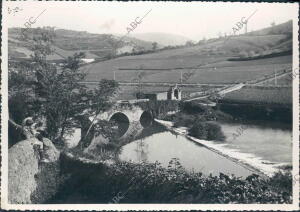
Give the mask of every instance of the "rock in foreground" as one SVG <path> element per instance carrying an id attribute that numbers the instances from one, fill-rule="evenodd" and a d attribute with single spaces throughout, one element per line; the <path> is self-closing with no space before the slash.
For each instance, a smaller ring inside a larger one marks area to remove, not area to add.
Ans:
<path id="1" fill-rule="evenodd" d="M 54 195 L 60 183 L 59 166 L 59 152 L 49 139 L 44 138 L 44 145 L 43 152 L 48 161 L 41 161 L 41 156 L 38 150 L 42 142 L 41 142 L 35 138 L 31 138 L 20 142 L 14 145 L 9 149 L 8 154 L 8 201 L 12 204 L 23 204 L 42 203 Z"/>

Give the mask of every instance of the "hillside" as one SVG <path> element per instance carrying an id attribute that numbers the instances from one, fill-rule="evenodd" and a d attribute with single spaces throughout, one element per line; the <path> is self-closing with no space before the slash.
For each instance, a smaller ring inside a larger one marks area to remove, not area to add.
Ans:
<path id="1" fill-rule="evenodd" d="M 54 40 L 55 44 L 55 50 L 57 53 L 49 57 L 49 60 L 59 60 L 65 57 L 70 56 L 77 52 L 86 52 L 86 58 L 94 59 L 103 58 L 109 58 L 113 53 L 113 49 L 116 48 L 116 54 L 120 54 L 126 52 L 132 53 L 133 49 L 138 50 L 148 50 L 152 49 L 152 43 L 144 41 L 134 38 L 126 37 L 121 40 L 122 35 L 120 37 L 108 34 L 95 34 L 82 31 L 78 31 L 61 29 L 56 29 L 55 32 L 56 36 Z M 19 58 L 29 58 L 32 53 L 30 49 L 30 43 L 24 41 L 21 37 L 21 28 L 10 28 L 8 32 L 9 52 L 9 57 L 14 59 Z M 33 37 L 33 36 L 37 29 L 28 29 L 27 32 L 29 37 Z"/>
<path id="2" fill-rule="evenodd" d="M 109 79 L 113 79 L 114 74 L 116 80 L 120 82 L 132 82 L 136 77 L 139 71 L 144 73 L 142 80 L 144 82 L 158 82 L 179 83 L 181 75 L 189 72 L 193 73 L 190 78 L 184 79 L 184 83 L 222 84 L 228 84 L 245 82 L 274 74 L 275 69 L 279 71 L 285 69 L 290 69 L 292 62 L 292 55 L 276 56 L 271 56 L 275 53 L 292 50 L 292 31 L 291 22 L 289 22 L 269 28 L 237 36 L 210 39 L 196 45 L 170 49 L 159 49 L 151 53 L 120 57 L 90 64 L 84 66 L 80 68 L 88 73 L 86 81 L 98 81 L 104 78 Z M 119 40 L 119 36 L 109 35 L 103 35 L 59 29 L 55 31 L 57 35 L 55 41 L 57 54 L 48 58 L 54 61 L 63 57 L 60 56 L 69 56 L 78 51 L 85 51 L 87 54 L 87 58 L 94 58 L 99 59 L 110 55 L 113 47 Z M 14 28 L 9 30 L 9 55 L 11 58 L 16 57 L 29 57 L 30 53 L 30 44 L 23 42 L 18 36 L 18 29 Z M 152 43 L 129 37 L 127 37 L 120 41 L 118 52 L 132 51 L 134 47 L 137 51 L 151 49 Z M 228 61 L 232 58 L 250 58 L 258 55 L 272 55 L 268 58 L 244 61 Z M 151 92 L 151 87 L 146 89 Z"/>
<path id="3" fill-rule="evenodd" d="M 171 46 L 184 45 L 186 42 L 192 40 L 188 38 L 180 35 L 164 33 L 135 33 L 129 36 L 142 40 L 152 42 L 156 42 L 161 45 L 164 46 Z"/>
<path id="4" fill-rule="evenodd" d="M 292 55 L 272 57 L 258 60 L 244 61 L 228 61 L 229 58 L 233 58 L 244 57 L 244 55 L 252 54 L 252 56 L 270 54 L 273 52 L 287 51 L 292 49 L 292 40 L 288 34 L 292 31 L 288 31 L 283 34 L 249 35 L 249 34 L 236 36 L 227 38 L 210 39 L 204 43 L 190 47 L 184 47 L 180 48 L 163 50 L 149 54 L 122 57 L 93 64 L 88 65 L 83 69 L 89 69 L 88 81 L 99 80 L 103 78 L 112 78 L 114 70 L 117 81 L 123 81 L 130 82 L 139 71 L 146 72 L 143 81 L 148 82 L 179 82 L 180 78 L 180 70 L 183 74 L 192 70 L 195 74 L 186 82 L 197 83 L 236 83 L 259 78 L 273 73 L 275 68 L 278 70 L 285 69 L 291 66 L 292 60 Z M 290 25 L 292 22 L 288 22 L 282 26 Z M 285 28 L 291 30 L 290 26 Z M 267 33 L 267 28 L 263 30 Z"/>
<path id="5" fill-rule="evenodd" d="M 225 40 L 225 38 L 211 39 L 203 43 L 189 47 L 161 50 L 156 52 L 141 55 L 127 56 L 88 65 L 81 69 L 88 72 L 87 81 L 98 81 L 104 78 L 111 79 L 115 76 L 115 79 L 120 82 L 135 82 L 136 77 L 139 72 L 144 72 L 141 82 L 153 82 L 180 83 L 180 76 L 192 72 L 191 77 L 182 79 L 186 83 L 201 83 L 213 86 L 221 84 L 246 83 L 258 79 L 263 79 L 274 75 L 274 71 L 290 70 L 292 63 L 292 55 L 276 56 L 271 56 L 268 58 L 244 61 L 229 61 L 230 58 L 241 58 L 258 55 L 267 55 L 278 52 L 292 50 L 292 41 L 288 31 L 283 34 L 245 35 L 235 36 Z M 134 87 L 127 88 L 120 94 L 120 98 L 133 98 Z M 146 92 L 152 92 L 165 91 L 168 89 L 158 86 L 144 87 L 141 89 Z M 203 86 L 189 90 L 183 89 L 185 93 L 203 91 Z M 286 88 L 283 92 L 289 99 L 291 95 L 291 88 Z M 284 86 L 290 86 L 292 81 L 284 81 Z"/>
<path id="6" fill-rule="evenodd" d="M 260 35 L 283 34 L 291 33 L 292 31 L 292 20 L 289 21 L 281 24 L 280 24 L 258 30 L 251 32 L 247 33 L 247 35 L 253 35 L 260 36 Z"/>

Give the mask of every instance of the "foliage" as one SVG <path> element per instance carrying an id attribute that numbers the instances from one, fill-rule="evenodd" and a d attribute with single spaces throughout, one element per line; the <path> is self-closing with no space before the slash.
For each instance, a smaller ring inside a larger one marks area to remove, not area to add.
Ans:
<path id="1" fill-rule="evenodd" d="M 184 170 L 180 164 L 179 160 L 175 158 L 170 161 L 168 168 L 164 168 L 158 163 L 144 163 L 136 164 L 128 162 L 119 162 L 111 165 L 107 168 L 103 170 L 103 166 L 90 165 L 90 167 L 85 166 L 81 169 L 76 168 L 70 171 L 73 175 L 60 190 L 51 203 L 76 203 L 73 201 L 79 201 L 83 203 L 212 203 L 216 204 L 243 203 L 291 203 L 292 199 L 292 191 L 289 186 L 283 189 L 284 184 L 278 184 L 277 189 L 272 182 L 277 178 L 264 178 L 254 174 L 249 176 L 245 179 L 226 175 L 220 172 L 219 176 L 205 176 L 201 173 L 191 173 Z M 283 175 L 281 180 L 291 182 L 290 175 Z M 68 169 L 73 166 L 67 164 Z M 116 200 L 116 196 L 121 197 Z"/>
<path id="2" fill-rule="evenodd" d="M 211 140 L 224 141 L 225 139 L 225 137 L 222 131 L 220 126 L 218 124 L 210 122 L 197 122 L 197 120 L 189 130 L 189 135 L 200 139 Z"/>
<path id="3" fill-rule="evenodd" d="M 152 45 L 152 49 L 154 52 L 157 48 L 158 44 L 157 42 L 153 42 Z"/>
<path id="4" fill-rule="evenodd" d="M 187 41 L 185 44 L 185 46 L 190 47 L 196 45 L 192 42 L 194 41 Z"/>
<path id="5" fill-rule="evenodd" d="M 98 120 L 97 123 L 94 124 L 95 132 L 95 136 L 99 136 L 100 134 L 105 138 L 109 140 L 110 142 L 115 141 L 117 140 L 118 136 L 118 129 L 115 127 L 117 126 L 116 123 L 110 121 L 102 120 Z"/>
<path id="6" fill-rule="evenodd" d="M 220 111 L 209 110 L 205 112 L 197 114 L 190 114 L 183 112 L 179 112 L 175 114 L 171 115 L 165 117 L 164 120 L 171 121 L 173 122 L 175 127 L 179 127 L 181 126 L 188 127 L 192 127 L 195 122 L 215 121 L 216 120 L 223 119 L 225 115 Z M 230 117 L 225 117 L 225 119 L 230 119 Z"/>
<path id="7" fill-rule="evenodd" d="M 270 184 L 275 190 L 280 191 L 281 191 L 289 193 L 292 189 L 292 177 L 291 172 L 287 171 L 288 172 L 279 172 L 275 173 L 273 177 L 272 176 L 272 181 L 270 181 Z"/>
<path id="8" fill-rule="evenodd" d="M 167 112 L 173 111 L 177 111 L 178 109 L 179 103 L 178 101 L 168 100 L 164 100 L 160 101 L 139 102 L 135 104 L 139 106 L 144 110 L 146 111 L 150 111 L 155 118 L 161 118 L 166 116 L 167 114 Z"/>
<path id="9" fill-rule="evenodd" d="M 165 120 L 171 121 L 174 123 L 174 127 L 179 127 L 183 126 L 189 128 L 189 135 L 193 136 L 200 139 L 213 140 L 223 141 L 225 138 L 220 126 L 216 123 L 212 122 L 220 118 L 218 117 L 224 118 L 224 115 L 220 111 L 216 111 L 208 107 L 203 106 L 193 102 L 181 102 L 180 105 L 180 112 L 170 116 L 166 117 Z"/>
<path id="10" fill-rule="evenodd" d="M 30 112 L 28 108 L 31 104 L 26 107 L 29 101 L 34 102 L 36 106 L 31 111 L 35 117 L 42 116 L 46 118 L 46 129 L 47 137 L 55 142 L 63 141 L 66 135 L 73 133 L 73 128 L 79 126 L 78 116 L 96 114 L 109 108 L 112 104 L 110 97 L 117 89 L 118 85 L 115 81 L 109 80 L 101 80 L 97 88 L 93 90 L 89 90 L 86 86 L 80 83 L 87 76 L 79 69 L 80 65 L 81 59 L 85 57 L 85 53 L 75 53 L 74 56 L 66 58 L 66 59 L 61 67 L 48 61 L 47 57 L 53 53 L 53 40 L 55 36 L 53 28 L 46 28 L 44 29 L 39 29 L 31 38 L 28 42 L 32 43 L 31 48 L 34 53 L 30 61 L 14 65 L 17 67 L 12 67 L 9 76 L 9 99 L 10 103 L 9 108 L 13 113 L 12 118 L 19 117 L 17 121 L 20 123 L 21 119 L 27 116 Z M 15 112 L 16 102 L 24 100 L 24 107 Z M 24 74 L 25 68 L 32 70 L 28 76 Z"/>
<path id="11" fill-rule="evenodd" d="M 117 82 L 113 80 L 102 79 L 98 84 L 98 87 L 93 90 L 92 93 L 91 97 L 92 103 L 91 102 L 92 108 L 97 113 L 99 113 L 100 111 L 104 111 L 110 108 L 112 105 L 115 96 L 118 95 L 119 86 L 118 82 Z"/>
<path id="12" fill-rule="evenodd" d="M 170 116 L 166 119 L 164 120 L 168 120 L 174 122 L 174 127 L 178 127 L 182 126 L 187 127 L 192 127 L 193 124 L 196 119 L 197 119 L 198 115 L 197 116 L 193 115 L 191 115 L 184 113 L 178 113 Z"/>
<path id="13" fill-rule="evenodd" d="M 180 105 L 180 109 L 181 111 L 186 113 L 189 114 L 197 114 L 201 113 L 200 114 L 205 112 L 210 109 L 208 109 L 208 108 L 202 105 L 192 102 L 181 102 Z"/>

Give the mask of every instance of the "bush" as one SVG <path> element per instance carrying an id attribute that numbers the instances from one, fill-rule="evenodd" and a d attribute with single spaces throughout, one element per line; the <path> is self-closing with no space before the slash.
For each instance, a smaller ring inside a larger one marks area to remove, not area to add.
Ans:
<path id="1" fill-rule="evenodd" d="M 146 163 L 136 164 L 128 162 L 119 162 L 111 165 L 103 170 L 103 165 L 98 167 L 95 165 L 83 165 L 78 170 L 78 165 L 70 164 L 65 164 L 67 168 L 76 167 L 72 171 L 72 175 L 67 181 L 50 203 L 130 203 L 217 203 L 221 204 L 228 203 L 291 203 L 292 199 L 292 190 L 284 191 L 279 186 L 275 191 L 272 185 L 273 178 L 262 178 L 254 174 L 244 179 L 233 176 L 229 176 L 221 173 L 217 176 L 205 176 L 201 173 L 190 173 L 184 170 L 177 159 L 175 157 L 169 164 L 168 168 L 164 168 L 158 163 Z M 282 178 L 288 178 L 288 176 L 282 176 Z"/>
<path id="2" fill-rule="evenodd" d="M 275 190 L 287 192 L 287 193 L 292 190 L 292 176 L 290 172 L 282 173 L 284 172 L 277 172 L 272 178 L 272 180 L 270 182 L 270 187 L 271 185 L 274 189 Z"/>
<path id="3" fill-rule="evenodd" d="M 181 126 L 187 127 L 191 127 L 194 122 L 196 118 L 194 115 L 184 114 L 186 113 L 179 113 L 181 114 L 177 114 L 174 116 L 172 121 L 174 122 L 174 127 L 183 127 Z"/>
<path id="4" fill-rule="evenodd" d="M 188 130 L 189 135 L 193 136 L 200 139 L 211 140 L 225 141 L 225 137 L 222 131 L 220 126 L 218 124 L 210 122 L 203 122 L 196 120 L 196 121 L 192 127 Z"/>
<path id="5" fill-rule="evenodd" d="M 245 58 L 248 57 L 248 53 L 245 51 L 241 51 L 239 54 L 239 55 L 241 58 Z"/>
<path id="6" fill-rule="evenodd" d="M 204 106 L 197 103 L 191 102 L 181 102 L 179 106 L 180 107 L 180 111 L 181 111 L 188 114 L 195 114 L 199 113 L 201 114 L 205 113 L 208 109 L 208 108 Z"/>

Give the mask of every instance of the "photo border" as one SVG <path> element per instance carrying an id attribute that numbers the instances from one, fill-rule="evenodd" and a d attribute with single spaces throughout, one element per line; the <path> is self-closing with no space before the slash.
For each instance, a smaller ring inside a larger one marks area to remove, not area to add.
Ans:
<path id="1" fill-rule="evenodd" d="M 7 1 L 2 1 L 2 15 L 3 13 L 2 26 L 2 44 L 1 48 L 2 52 L 1 59 L 1 86 L 1 154 L 1 208 L 8 210 L 14 209 L 15 210 L 69 210 L 114 210 L 122 211 L 131 210 L 142 210 L 146 211 L 157 210 L 221 210 L 225 211 L 232 210 L 280 210 L 282 211 L 299 210 L 299 181 L 296 181 L 293 187 L 293 204 L 8 204 L 7 198 L 8 172 L 8 121 L 8 72 L 7 74 L 8 66 L 8 31 L 7 24 L 8 20 L 7 15 Z M 299 74 L 293 81 L 293 176 L 299 175 L 299 93 Z M 299 2 L 298 4 L 298 13 L 294 14 L 293 21 L 293 70 L 297 67 L 299 67 Z M 272 1 L 268 2 L 246 1 L 212 1 L 216 3 L 233 3 L 237 2 L 252 3 L 278 3 L 282 4 L 294 2 L 284 2 Z M 115 1 L 111 4 L 120 3 L 122 1 Z M 199 4 L 203 2 L 213 2 L 211 1 L 200 1 Z M 79 1 L 70 1 L 73 3 L 77 3 Z M 196 1 L 184 1 L 187 3 Z M 48 0 L 49 5 L 53 3 Z M 26 1 L 30 3 L 35 1 Z"/>

